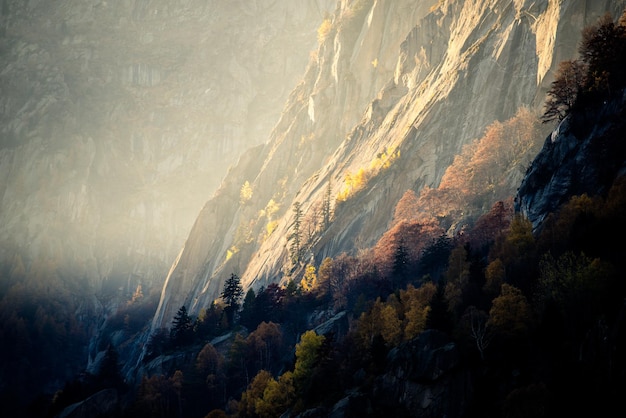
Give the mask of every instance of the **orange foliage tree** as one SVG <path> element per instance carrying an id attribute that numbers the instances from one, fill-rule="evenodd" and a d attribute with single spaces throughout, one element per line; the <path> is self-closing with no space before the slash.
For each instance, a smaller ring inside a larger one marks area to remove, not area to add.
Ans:
<path id="1" fill-rule="evenodd" d="M 541 126 L 538 116 L 526 108 L 520 108 L 515 116 L 504 122 L 495 122 L 488 126 L 483 137 L 465 145 L 460 154 L 455 157 L 452 164 L 447 168 L 437 188 L 424 187 L 419 195 L 415 210 L 435 217 L 449 226 L 452 222 L 457 222 L 465 218 L 470 220 L 477 214 L 484 212 L 499 200 L 505 201 L 512 195 L 528 164 L 538 151 L 542 143 Z M 407 204 L 402 203 L 404 208 L 412 202 L 407 198 Z"/>
<path id="2" fill-rule="evenodd" d="M 406 251 L 407 259 L 407 263 L 414 264 L 418 259 L 420 254 L 424 249 L 428 245 L 432 242 L 444 232 L 439 225 L 434 222 L 424 223 L 414 220 L 412 221 L 400 220 L 380 238 L 373 250 L 373 259 L 382 277 L 390 277 L 393 271 L 395 259 L 399 247 L 403 247 Z"/>

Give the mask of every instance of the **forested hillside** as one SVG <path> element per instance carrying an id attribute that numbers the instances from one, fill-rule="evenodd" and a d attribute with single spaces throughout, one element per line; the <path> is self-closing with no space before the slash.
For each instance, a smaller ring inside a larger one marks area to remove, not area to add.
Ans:
<path id="1" fill-rule="evenodd" d="M 39 280 L 56 266 L 42 266 L 41 278 L 14 264 L 10 281 L 0 289 L 0 337 L 3 358 L 20 360 L 3 364 L 14 386 L 2 388 L 2 416 L 63 417 L 362 417 L 504 417 L 620 416 L 626 387 L 626 281 L 626 248 L 616 238 L 626 233 L 626 145 L 626 77 L 623 54 L 626 49 L 626 12 L 616 17 L 608 14 L 580 31 L 576 58 L 562 62 L 546 92 L 541 113 L 531 106 L 518 106 L 510 117 L 491 123 L 452 158 L 435 185 L 420 184 L 391 194 L 383 185 L 399 182 L 412 160 L 402 152 L 418 148 L 385 147 L 362 171 L 348 171 L 340 184 L 314 177 L 304 185 L 317 184 L 315 208 L 302 191 L 291 207 L 279 207 L 273 199 L 258 212 L 252 202 L 258 189 L 244 177 L 226 178 L 222 194 L 235 189 L 239 214 L 255 213 L 254 222 L 227 232 L 252 249 L 251 229 L 262 230 L 276 242 L 286 243 L 280 280 L 246 282 L 237 269 L 244 247 L 234 248 L 228 238 L 220 243 L 229 258 L 220 261 L 218 296 L 206 304 L 195 292 L 174 296 L 167 291 L 144 293 L 140 285 L 106 319 L 89 310 L 88 293 L 79 279 L 55 293 L 55 282 Z M 388 224 L 362 227 L 359 232 L 381 229 L 375 240 L 354 242 L 351 250 L 316 258 L 329 241 L 347 242 L 349 234 L 339 228 L 338 213 L 378 212 L 358 204 L 391 198 Z M 190 248 L 199 254 L 198 236 L 190 237 L 167 280 L 195 280 L 179 261 Z M 32 394 L 39 376 L 57 377 L 59 383 Z M 165 303 L 176 303 L 171 320 L 158 313 Z M 88 347 L 85 323 L 101 329 Z M 194 229 L 218 224 L 219 219 L 199 218 Z M 89 355 L 88 367 L 78 370 L 73 358 Z M 284 227 L 274 224 L 278 212 L 290 214 Z M 366 133 L 352 130 L 350 140 L 358 145 Z M 243 166 L 260 147 L 241 157 Z M 320 37 L 330 28 L 321 24 Z"/>

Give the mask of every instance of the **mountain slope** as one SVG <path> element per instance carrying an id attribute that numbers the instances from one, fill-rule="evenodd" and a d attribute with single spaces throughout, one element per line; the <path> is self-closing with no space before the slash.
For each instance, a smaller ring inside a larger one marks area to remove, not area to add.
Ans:
<path id="1" fill-rule="evenodd" d="M 233 272 L 241 276 L 244 287 L 257 287 L 294 278 L 306 262 L 317 266 L 323 258 L 372 246 L 389 226 L 395 204 L 407 189 L 418 191 L 425 186 L 436 186 L 448 165 L 465 144 L 480 136 L 492 121 L 508 119 L 522 106 L 540 109 L 552 72 L 560 59 L 574 56 L 580 30 L 605 12 L 620 13 L 624 2 L 523 2 L 497 1 L 442 2 L 428 10 L 409 2 L 365 1 L 339 4 L 326 35 L 299 86 L 294 90 L 266 146 L 254 150 L 233 168 L 216 194 L 205 206 L 165 284 L 152 328 L 168 327 L 175 310 L 186 304 L 194 314 L 218 297 L 225 279 Z M 303 225 L 315 232 L 303 237 L 297 264 L 293 262 L 292 241 L 287 240 L 294 228 L 294 206 L 299 206 Z M 323 230 L 316 219 L 325 203 L 332 204 L 333 222 Z M 240 190 L 247 180 L 253 195 L 244 202 L 240 201 Z M 278 211 L 268 211 L 270 201 Z M 332 198 L 327 200 L 329 185 Z"/>
<path id="2" fill-rule="evenodd" d="M 326 10 L 332 10 L 333 1 L 279 2 L 253 2 L 191 1 L 175 6 L 162 0 L 135 0 L 121 3 L 93 1 L 28 2 L 2 1 L 0 44 L 0 123 L 0 260 L 10 268 L 18 256 L 28 268 L 51 262 L 65 273 L 89 279 L 96 287 L 111 278 L 113 292 L 123 285 L 131 293 L 139 283 L 160 285 L 207 197 L 216 190 L 225 172 L 243 149 L 262 142 L 268 135 L 284 103 L 301 74 L 316 43 L 315 32 Z"/>
<path id="3" fill-rule="evenodd" d="M 541 151 L 534 161 L 519 188 L 516 198 L 516 209 L 529 219 L 535 230 L 540 231 L 547 217 L 556 213 L 573 196 L 585 195 L 592 196 L 606 196 L 615 179 L 626 174 L 626 147 L 623 140 L 625 110 L 624 105 L 626 96 L 604 101 L 598 108 L 580 111 L 565 118 L 547 138 Z M 584 121 L 595 121 L 593 128 L 586 127 Z"/>

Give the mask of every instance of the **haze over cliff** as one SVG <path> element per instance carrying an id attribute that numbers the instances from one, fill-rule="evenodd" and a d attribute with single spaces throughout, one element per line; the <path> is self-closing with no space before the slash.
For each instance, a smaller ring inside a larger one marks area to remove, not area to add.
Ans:
<path id="1" fill-rule="evenodd" d="M 239 275 L 245 288 L 257 288 L 299 277 L 306 263 L 318 267 L 324 257 L 371 247 L 390 225 L 395 205 L 405 191 L 437 186 L 445 170 L 464 145 L 481 136 L 490 123 L 509 119 L 523 106 L 539 113 L 554 70 L 560 61 L 576 56 L 580 30 L 608 11 L 617 16 L 623 9 L 624 1 L 441 1 L 434 5 L 404 1 L 339 1 L 335 12 L 324 24 L 319 48 L 310 61 L 301 83 L 294 89 L 267 143 L 249 151 L 228 174 L 217 192 L 202 209 L 180 255 L 168 275 L 152 328 L 168 327 L 175 311 L 185 304 L 195 315 L 219 296 L 225 279 L 232 273 Z M 309 230 L 294 261 L 293 226 L 302 222 Z M 524 174 L 523 163 L 508 178 L 512 197 Z M 320 215 L 328 205 L 333 221 L 321 226 Z"/>
<path id="2" fill-rule="evenodd" d="M 316 46 L 316 32 L 326 11 L 334 9 L 333 0 L 290 1 L 186 1 L 174 4 L 163 0 L 26 2 L 5 0 L 0 4 L 0 179 L 0 259 L 7 272 L 22 264 L 28 269 L 43 265 L 64 275 L 88 278 L 97 290 L 108 278 L 114 287 L 124 282 L 131 292 L 138 284 L 161 284 L 203 204 L 217 188 L 228 167 L 236 161 L 242 150 L 266 140 L 287 98 L 304 71 L 311 50 Z"/>

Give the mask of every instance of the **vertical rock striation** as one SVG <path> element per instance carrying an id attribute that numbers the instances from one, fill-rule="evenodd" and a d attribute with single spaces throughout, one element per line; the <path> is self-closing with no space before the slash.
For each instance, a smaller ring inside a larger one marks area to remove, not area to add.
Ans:
<path id="1" fill-rule="evenodd" d="M 418 192 L 424 186 L 435 187 L 456 154 L 470 141 L 481 136 L 488 124 L 510 118 L 523 105 L 539 111 L 558 61 L 575 56 L 581 29 L 606 12 L 621 13 L 625 2 L 488 0 L 441 1 L 432 7 L 409 1 L 339 1 L 300 84 L 293 91 L 266 144 L 241 159 L 202 210 L 180 256 L 169 273 L 152 328 L 168 326 L 175 311 L 185 303 L 194 314 L 218 297 L 225 279 L 232 273 L 239 274 L 245 288 L 255 288 L 294 277 L 299 267 L 308 262 L 318 265 L 323 258 L 372 246 L 388 227 L 396 202 L 408 188 Z M 331 183 L 334 220 L 326 229 L 307 237 L 306 252 L 294 267 L 288 239 L 294 220 L 292 208 L 297 201 L 307 222 L 314 225 Z M 252 197 L 244 202 L 239 199 L 239 191 L 246 180 L 251 185 Z M 354 185 L 354 178 L 361 173 L 362 184 Z M 341 196 L 348 183 L 354 188 Z"/>

